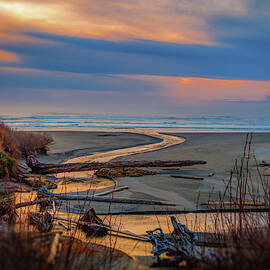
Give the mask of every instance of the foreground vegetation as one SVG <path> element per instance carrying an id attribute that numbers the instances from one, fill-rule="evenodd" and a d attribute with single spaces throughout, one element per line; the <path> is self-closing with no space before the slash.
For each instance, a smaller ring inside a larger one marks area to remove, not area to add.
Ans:
<path id="1" fill-rule="evenodd" d="M 255 156 L 251 149 L 252 141 L 252 134 L 248 134 L 242 157 L 236 160 L 226 187 L 224 193 L 220 195 L 220 200 L 221 204 L 218 207 L 219 213 L 213 215 L 213 220 L 216 225 L 216 232 L 228 236 L 225 238 L 219 238 L 217 241 L 224 243 L 224 249 L 217 249 L 212 257 L 205 257 L 205 261 L 199 269 L 215 270 L 219 269 L 223 270 L 228 269 L 232 270 L 257 269 L 270 269 L 270 194 L 269 177 L 263 175 L 258 164 Z M 249 213 L 245 211 L 244 201 L 262 202 L 268 211 L 259 212 L 259 208 L 257 213 Z M 240 202 L 239 206 L 233 205 L 230 206 L 231 214 L 225 216 L 222 212 L 226 205 L 221 203 L 224 202 L 229 198 L 229 202 Z M 252 173 L 250 169 L 251 162 L 257 167 L 256 173 Z"/>
<path id="2" fill-rule="evenodd" d="M 0 151 L 0 178 L 7 176 L 11 174 L 14 174 L 16 170 L 17 164 L 16 159 L 10 157 L 9 155 L 2 151 Z"/>
<path id="3" fill-rule="evenodd" d="M 200 257 L 184 257 L 183 254 L 178 254 L 163 265 L 160 269 L 166 269 L 169 265 L 174 267 L 173 269 L 213 270 L 222 269 L 270 269 L 270 216 L 268 211 L 261 212 L 253 213 L 248 213 L 245 208 L 247 201 L 256 203 L 260 202 L 269 210 L 270 202 L 270 191 L 267 177 L 262 176 L 259 166 L 254 176 L 249 169 L 251 161 L 256 164 L 256 159 L 251 150 L 252 137 L 247 137 L 243 155 L 235 163 L 223 194 L 220 194 L 220 200 L 216 207 L 216 213 L 210 215 L 215 226 L 216 240 L 218 248 L 201 250 Z M 27 234 L 15 233 L 12 225 L 8 223 L 5 230 L 1 229 L 1 216 L 0 218 L 0 264 L 5 269 L 107 269 L 128 269 L 125 262 L 121 268 L 120 264 L 125 256 L 119 253 L 113 253 L 114 249 L 104 249 L 97 253 L 98 246 L 93 244 L 90 237 L 88 245 L 74 238 L 80 227 L 78 226 L 69 232 L 72 237 L 60 237 L 59 231 L 40 233 L 27 232 Z M 7 169 L 3 170 L 12 170 L 12 154 L 2 147 L 2 158 Z M 49 144 L 35 150 L 25 152 L 16 144 L 20 157 L 30 153 L 38 153 L 44 151 Z M 229 205 L 230 213 L 225 215 L 223 211 Z M 3 209 L 8 213 L 15 209 Z M 113 263 L 117 268 L 111 267 Z M 22 223 L 26 221 L 16 220 Z M 121 258 L 118 262 L 115 258 Z"/>
<path id="4" fill-rule="evenodd" d="M 0 122 L 0 178 L 7 176 L 11 176 L 15 174 L 17 165 L 16 159 L 25 158 L 29 155 L 34 155 L 47 152 L 49 145 L 54 141 L 51 137 L 45 134 L 41 133 L 15 130 Z"/>

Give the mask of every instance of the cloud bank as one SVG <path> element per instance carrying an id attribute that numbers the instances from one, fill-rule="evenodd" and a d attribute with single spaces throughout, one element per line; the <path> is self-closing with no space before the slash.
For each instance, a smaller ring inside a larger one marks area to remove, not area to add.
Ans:
<path id="1" fill-rule="evenodd" d="M 250 106 L 268 106 L 270 91 L 270 74 L 268 70 L 270 37 L 269 1 L 242 0 L 238 1 L 227 0 L 223 1 L 216 0 L 190 1 L 183 0 L 115 1 L 101 0 L 93 1 L 79 0 L 75 2 L 70 0 L 60 1 L 16 0 L 18 1 L 0 1 L 0 102 L 1 110 L 13 109 L 30 111 L 43 110 L 59 110 L 92 112 L 98 109 L 101 104 L 105 104 L 104 112 L 139 113 L 179 113 L 179 106 L 186 110 L 207 110 L 217 112 L 233 107 L 235 112 L 239 110 L 249 112 Z"/>

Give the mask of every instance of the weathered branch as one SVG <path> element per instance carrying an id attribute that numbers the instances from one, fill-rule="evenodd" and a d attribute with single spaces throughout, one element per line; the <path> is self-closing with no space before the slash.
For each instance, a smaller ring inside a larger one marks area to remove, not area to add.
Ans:
<path id="1" fill-rule="evenodd" d="M 0 203 L 0 217 L 4 215 L 16 215 L 16 209 L 28 206 L 37 205 L 35 204 L 40 204 L 41 206 L 45 204 L 45 205 L 49 203 L 52 200 L 44 198 L 43 198 L 41 199 L 37 199 L 33 201 L 26 202 L 20 203 L 13 205 L 15 204 L 10 204 L 6 202 L 4 202 Z"/>
<path id="2" fill-rule="evenodd" d="M 42 198 L 44 199 L 37 199 L 33 201 L 26 202 L 15 204 L 14 207 L 16 209 L 28 206 L 36 205 L 37 204 L 48 203 L 52 201 L 50 199 L 46 199 Z"/>

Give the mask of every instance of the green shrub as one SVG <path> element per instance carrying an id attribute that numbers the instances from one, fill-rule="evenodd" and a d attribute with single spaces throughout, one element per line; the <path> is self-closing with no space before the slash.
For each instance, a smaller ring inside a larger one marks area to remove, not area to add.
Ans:
<path id="1" fill-rule="evenodd" d="M 11 175 L 15 172 L 17 165 L 17 164 L 16 160 L 8 156 L 5 152 L 1 151 L 0 152 L 0 177 L 3 177 Z"/>
<path id="2" fill-rule="evenodd" d="M 12 130 L 6 125 L 0 122 L 0 150 L 4 151 L 6 153 L 10 156 L 14 158 L 16 158 L 20 157 L 20 151 L 18 147 L 17 143 L 14 138 L 12 134 Z"/>

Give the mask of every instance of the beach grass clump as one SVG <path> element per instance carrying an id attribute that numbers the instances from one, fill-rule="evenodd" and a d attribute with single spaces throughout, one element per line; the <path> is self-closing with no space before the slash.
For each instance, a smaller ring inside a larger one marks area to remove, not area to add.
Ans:
<path id="1" fill-rule="evenodd" d="M 2 151 L 0 151 L 0 178 L 2 178 L 6 176 L 9 176 L 15 173 L 17 167 L 17 163 L 15 159 L 10 157 L 9 155 Z"/>

